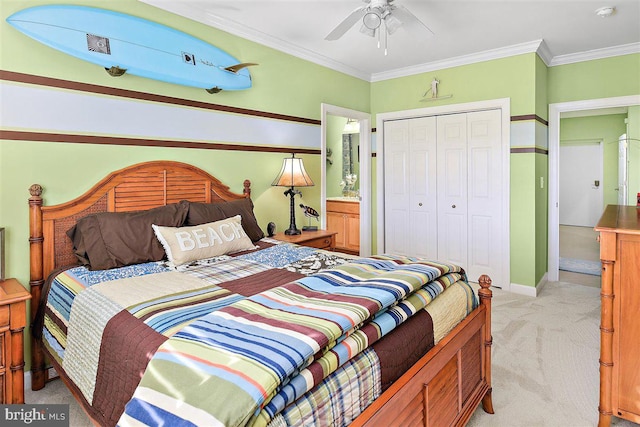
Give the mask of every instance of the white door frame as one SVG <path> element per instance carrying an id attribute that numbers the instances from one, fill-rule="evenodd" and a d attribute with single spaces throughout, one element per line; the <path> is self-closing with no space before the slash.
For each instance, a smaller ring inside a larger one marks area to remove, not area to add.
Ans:
<path id="1" fill-rule="evenodd" d="M 359 121 L 360 129 L 360 158 L 358 178 L 360 195 L 360 256 L 370 256 L 372 243 L 371 230 L 371 185 L 372 181 L 371 172 L 371 115 L 367 113 L 329 104 L 321 103 L 321 209 L 321 228 L 326 228 L 326 180 L 327 144 L 326 140 L 327 134 L 327 115 L 332 115 L 355 119 Z"/>
<path id="2" fill-rule="evenodd" d="M 498 99 L 415 109 L 377 114 L 376 123 L 377 205 L 377 249 L 380 254 L 385 246 L 384 237 L 384 157 L 384 122 L 419 117 L 471 112 L 495 109 L 501 109 L 502 129 L 502 164 L 503 176 L 507 178 L 503 180 L 501 209 L 504 221 L 501 235 L 495 237 L 501 244 L 503 251 L 499 256 L 503 256 L 503 274 L 504 282 L 501 286 L 503 290 L 510 291 L 510 167 L 510 98 Z"/>
<path id="3" fill-rule="evenodd" d="M 548 207 L 549 211 L 548 222 L 548 281 L 559 281 L 559 153 L 560 131 L 560 119 L 561 113 L 594 109 L 640 105 L 640 95 L 625 96 L 549 104 L 549 125 L 548 129 L 549 139 L 549 151 L 548 155 L 549 169 L 549 195 Z"/>

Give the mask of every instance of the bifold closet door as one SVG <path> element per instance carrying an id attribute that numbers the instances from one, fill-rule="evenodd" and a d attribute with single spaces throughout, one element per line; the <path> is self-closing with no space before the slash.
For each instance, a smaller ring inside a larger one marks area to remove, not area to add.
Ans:
<path id="1" fill-rule="evenodd" d="M 502 277 L 504 253 L 501 236 L 504 219 L 502 215 L 502 183 L 504 179 L 501 160 L 502 138 L 500 110 L 483 111 L 390 121 L 384 123 L 384 221 L 385 253 L 416 256 L 459 264 L 465 269 L 470 280 L 476 281 L 481 274 L 488 274 L 499 287 L 506 280 Z"/>
<path id="2" fill-rule="evenodd" d="M 384 122 L 384 139 L 385 245 L 384 252 L 433 259 L 438 259 L 437 245 L 438 231 L 436 201 L 436 117 L 426 117 L 422 118 Z"/>
<path id="3" fill-rule="evenodd" d="M 484 111 L 443 116 L 438 116 L 438 255 L 440 259 L 461 265 L 467 271 L 469 279 L 474 281 L 483 274 L 489 275 L 497 285 L 503 283 L 502 272 L 503 249 L 501 245 L 501 227 L 503 222 L 501 204 L 502 177 L 501 154 L 501 110 Z"/>

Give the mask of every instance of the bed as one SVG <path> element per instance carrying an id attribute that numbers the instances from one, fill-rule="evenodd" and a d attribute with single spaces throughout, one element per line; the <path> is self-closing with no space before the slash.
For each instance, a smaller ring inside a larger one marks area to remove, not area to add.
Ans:
<path id="1" fill-rule="evenodd" d="M 245 180 L 243 194 L 235 194 L 219 180 L 199 168 L 179 162 L 159 161 L 138 164 L 113 172 L 75 200 L 52 206 L 43 206 L 43 187 L 33 184 L 29 201 L 32 311 L 32 390 L 42 389 L 49 380 L 51 364 L 96 425 L 158 424 L 160 419 L 167 425 L 396 425 L 409 426 L 464 425 L 480 403 L 491 414 L 491 280 L 482 275 L 476 297 L 461 267 L 430 261 L 386 255 L 364 258 L 285 243 L 265 237 L 252 214 L 250 182 Z M 110 238 L 114 235 L 125 240 L 134 234 L 136 249 L 129 253 Z"/>

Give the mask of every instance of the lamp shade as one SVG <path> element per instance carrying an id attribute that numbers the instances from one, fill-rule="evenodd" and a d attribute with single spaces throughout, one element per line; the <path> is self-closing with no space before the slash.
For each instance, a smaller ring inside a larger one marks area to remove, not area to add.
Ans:
<path id="1" fill-rule="evenodd" d="M 303 187 L 314 186 L 313 182 L 306 171 L 303 162 L 301 158 L 295 158 L 292 154 L 292 158 L 285 158 L 283 162 L 282 168 L 278 175 L 272 183 L 272 186 L 297 187 Z"/>

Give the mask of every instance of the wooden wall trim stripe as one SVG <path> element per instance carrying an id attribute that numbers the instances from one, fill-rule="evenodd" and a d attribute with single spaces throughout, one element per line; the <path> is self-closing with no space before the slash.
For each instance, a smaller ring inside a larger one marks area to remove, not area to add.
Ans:
<path id="1" fill-rule="evenodd" d="M 548 155 L 548 149 L 545 149 L 537 147 L 523 147 L 521 148 L 511 148 L 510 152 L 511 154 L 530 153 L 534 153 L 539 154 Z"/>
<path id="2" fill-rule="evenodd" d="M 185 148 L 208 149 L 236 151 L 246 151 L 259 152 L 282 153 L 311 154 L 321 154 L 321 150 L 317 149 L 248 145 L 199 142 L 169 140 L 143 139 L 89 135 L 80 135 L 56 133 L 48 133 L 17 131 L 0 130 L 0 139 L 5 140 L 69 143 L 136 146 L 157 147 Z"/>
<path id="3" fill-rule="evenodd" d="M 91 93 L 121 97 L 190 107 L 246 115 L 314 125 L 320 125 L 321 121 L 319 120 L 261 111 L 185 99 L 129 90 L 72 81 L 2 70 L 0 70 L 0 80 L 73 90 Z"/>
<path id="4" fill-rule="evenodd" d="M 523 121 L 534 120 L 546 126 L 548 126 L 548 121 L 534 114 L 530 114 L 530 115 L 511 116 L 511 120 L 512 122 L 519 121 Z"/>

